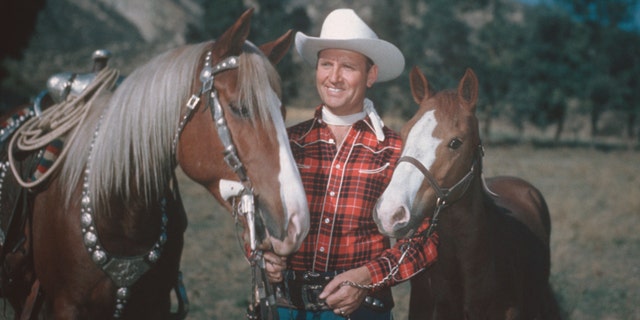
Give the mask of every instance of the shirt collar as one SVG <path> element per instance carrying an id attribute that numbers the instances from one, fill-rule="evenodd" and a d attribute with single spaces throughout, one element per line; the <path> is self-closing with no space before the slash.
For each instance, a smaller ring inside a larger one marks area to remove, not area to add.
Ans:
<path id="1" fill-rule="evenodd" d="M 373 103 L 369 98 L 365 98 L 363 111 L 356 114 L 344 117 L 339 117 L 331 114 L 328 123 L 333 124 L 339 124 L 335 122 L 341 122 L 345 125 L 355 124 L 361 120 L 365 120 L 376 136 L 377 140 L 381 142 L 385 140 L 385 136 L 383 131 L 384 123 L 377 113 Z M 319 105 L 316 109 L 314 116 L 319 123 L 327 124 L 327 122 L 323 121 L 323 114 L 327 116 L 327 111 L 323 111 L 323 105 Z M 366 120 L 367 116 L 369 119 L 368 123 Z"/>

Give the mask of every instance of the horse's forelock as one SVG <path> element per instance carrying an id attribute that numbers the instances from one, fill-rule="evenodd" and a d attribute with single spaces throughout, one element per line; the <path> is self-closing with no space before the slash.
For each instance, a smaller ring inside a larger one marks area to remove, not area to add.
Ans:
<path id="1" fill-rule="evenodd" d="M 263 126 L 272 126 L 271 114 L 278 114 L 274 110 L 278 112 L 281 106 L 281 87 L 279 75 L 274 67 L 265 55 L 254 45 L 247 41 L 243 47 L 243 52 L 239 57 L 238 80 L 239 88 L 238 103 L 249 111 L 254 121 L 261 121 Z"/>

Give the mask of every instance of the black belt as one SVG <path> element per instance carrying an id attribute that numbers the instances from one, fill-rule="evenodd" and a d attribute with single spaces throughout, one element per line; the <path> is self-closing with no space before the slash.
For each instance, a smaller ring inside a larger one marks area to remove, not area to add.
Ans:
<path id="1" fill-rule="evenodd" d="M 320 310 L 330 310 L 324 300 L 318 298 L 326 285 L 337 275 L 344 271 L 322 272 L 304 272 L 300 271 L 286 270 L 284 273 L 284 281 L 280 285 L 280 290 L 285 301 L 280 305 L 303 310 L 315 311 Z M 363 305 L 373 310 L 380 311 L 389 311 L 394 305 L 390 287 L 371 293 L 365 298 Z"/>

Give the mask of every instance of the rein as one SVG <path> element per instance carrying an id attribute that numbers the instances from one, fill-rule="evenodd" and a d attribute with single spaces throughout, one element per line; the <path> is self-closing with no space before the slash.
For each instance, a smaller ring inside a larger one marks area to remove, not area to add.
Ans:
<path id="1" fill-rule="evenodd" d="M 431 172 L 417 159 L 411 156 L 402 156 L 397 162 L 398 164 L 402 162 L 407 162 L 413 165 L 425 176 L 432 187 L 436 192 L 438 196 L 434 213 L 431 218 L 430 224 L 428 229 L 410 238 L 406 243 L 401 246 L 402 253 L 397 263 L 383 279 L 375 284 L 365 285 L 349 281 L 342 282 L 341 286 L 349 286 L 361 289 L 370 290 L 381 287 L 393 278 L 399 271 L 399 267 L 403 262 L 411 245 L 427 239 L 433 234 L 438 223 L 440 213 L 442 209 L 460 199 L 466 193 L 471 182 L 475 175 L 484 152 L 484 147 L 480 144 L 478 147 L 478 152 L 476 157 L 468 172 L 456 183 L 452 187 L 444 188 L 439 185 Z M 458 196 L 453 198 L 454 194 Z"/>

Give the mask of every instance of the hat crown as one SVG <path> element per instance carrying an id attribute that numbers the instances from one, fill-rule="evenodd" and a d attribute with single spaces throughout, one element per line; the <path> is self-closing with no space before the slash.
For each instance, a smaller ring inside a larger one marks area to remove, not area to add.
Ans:
<path id="1" fill-rule="evenodd" d="M 355 39 L 378 39 L 378 37 L 374 31 L 351 9 L 337 9 L 332 12 L 326 17 L 321 30 L 320 38 L 327 39 L 338 39 L 342 40 Z"/>
<path id="2" fill-rule="evenodd" d="M 319 52 L 325 49 L 339 49 L 348 50 L 360 53 L 372 60 L 378 68 L 378 76 L 377 81 L 385 81 L 393 79 L 402 73 L 405 63 L 403 55 L 397 47 L 389 42 L 378 38 L 377 34 L 351 9 L 336 9 L 325 18 L 319 37 L 308 36 L 301 32 L 296 33 L 295 45 L 298 52 L 309 64 L 316 65 Z"/>

